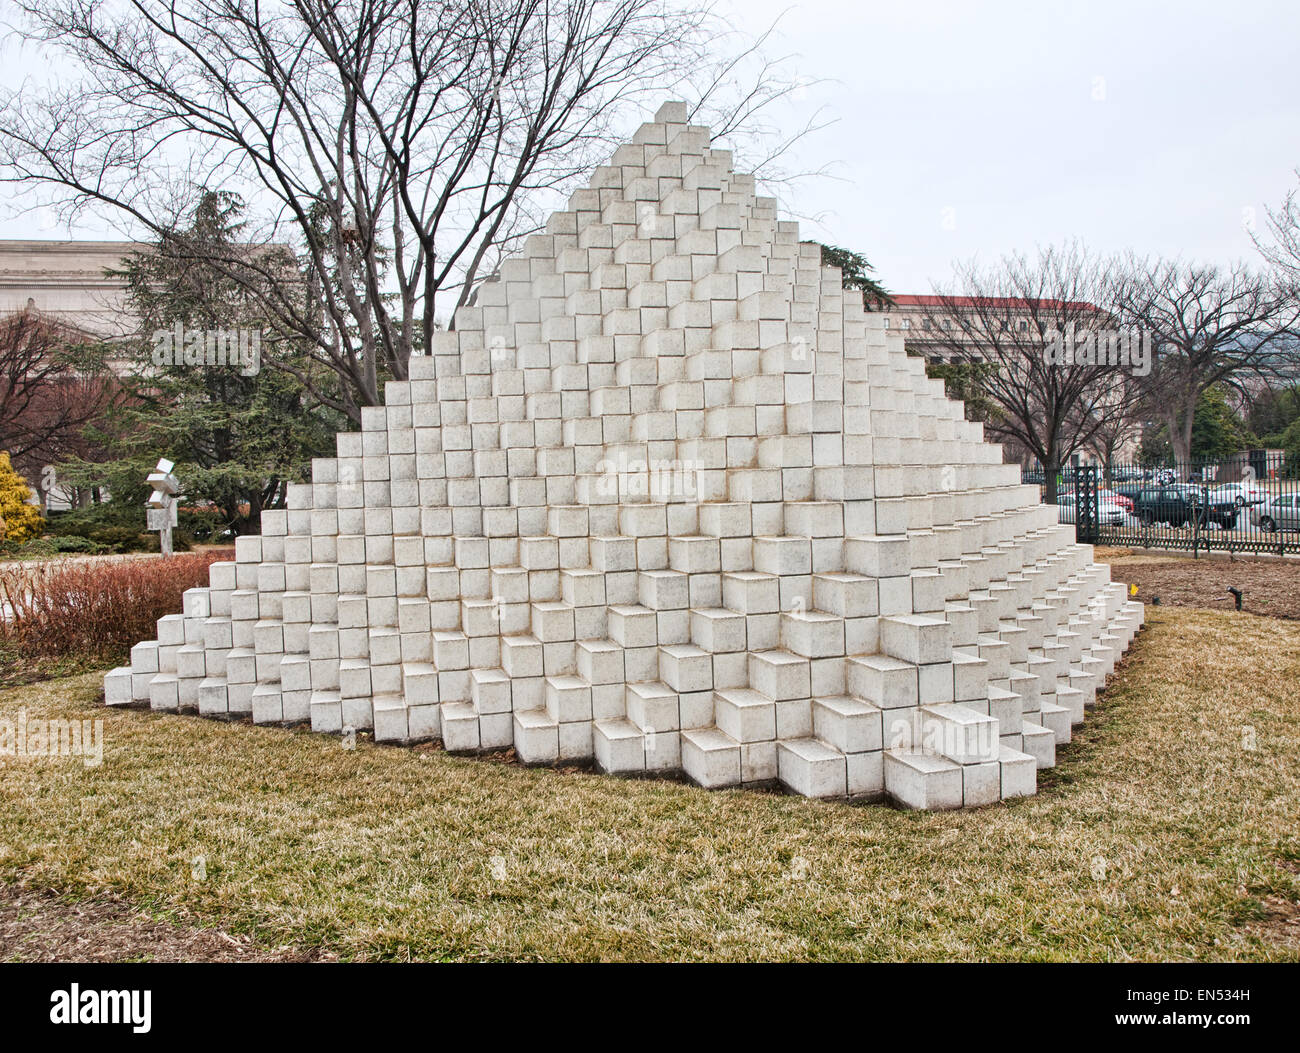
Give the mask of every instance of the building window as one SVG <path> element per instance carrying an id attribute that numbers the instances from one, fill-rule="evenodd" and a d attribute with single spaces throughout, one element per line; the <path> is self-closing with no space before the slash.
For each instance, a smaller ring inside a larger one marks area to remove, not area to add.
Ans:
<path id="1" fill-rule="evenodd" d="M 1022 332 L 1028 332 L 1029 328 L 1029 324 L 1027 320 L 1021 320 L 1018 325 L 1019 331 Z"/>
<path id="2" fill-rule="evenodd" d="M 927 318 L 922 318 L 922 330 L 929 330 L 931 327 L 931 319 Z"/>
<path id="3" fill-rule="evenodd" d="M 910 329 L 911 323 L 909 319 L 902 319 L 900 322 L 900 329 L 906 330 Z"/>
<path id="4" fill-rule="evenodd" d="M 883 317 L 883 329 L 890 329 L 890 317 Z"/>

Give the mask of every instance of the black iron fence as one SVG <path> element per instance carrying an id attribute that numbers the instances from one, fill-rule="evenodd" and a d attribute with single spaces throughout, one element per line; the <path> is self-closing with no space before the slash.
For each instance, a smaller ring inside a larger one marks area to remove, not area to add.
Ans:
<path id="1" fill-rule="evenodd" d="M 1174 549 L 1196 554 L 1213 551 L 1286 554 L 1300 552 L 1300 472 L 1279 453 L 1242 453 L 1224 460 L 1158 465 L 1091 465 L 1066 467 L 1057 474 L 1057 503 L 1060 522 L 1075 524 L 1080 542 L 1117 546 Z M 1046 490 L 1041 472 L 1025 472 L 1025 482 L 1036 482 Z"/>

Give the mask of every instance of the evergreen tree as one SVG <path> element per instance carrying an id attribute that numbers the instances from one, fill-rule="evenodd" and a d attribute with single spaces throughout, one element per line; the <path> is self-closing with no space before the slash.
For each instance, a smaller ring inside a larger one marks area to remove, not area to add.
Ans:
<path id="1" fill-rule="evenodd" d="M 44 530 L 44 522 L 39 508 L 30 503 L 33 493 L 25 479 L 14 470 L 8 452 L 0 452 L 0 542 L 21 543 L 31 538 L 40 536 Z"/>
<path id="2" fill-rule="evenodd" d="M 844 287 L 861 291 L 866 310 L 880 310 L 892 302 L 889 293 L 873 275 L 874 269 L 865 256 L 844 248 L 821 244 L 821 261 L 823 266 L 835 266 L 841 268 Z"/>
<path id="3" fill-rule="evenodd" d="M 125 280 L 131 307 L 141 320 L 141 336 L 131 349 L 135 366 L 126 380 L 131 396 L 103 436 L 112 457 L 110 463 L 65 465 L 60 476 L 73 481 L 91 479 L 110 490 L 116 503 L 129 502 L 135 516 L 143 480 L 160 456 L 176 461 L 185 503 L 211 502 L 217 522 L 239 533 L 258 531 L 262 509 L 283 506 L 286 484 L 309 479 L 311 458 L 333 454 L 335 433 L 345 422 L 343 415 L 322 406 L 307 393 L 304 379 L 319 388 L 332 382 L 327 370 L 259 315 L 245 283 L 225 277 L 219 262 L 240 246 L 242 202 L 234 194 L 204 192 L 182 237 L 166 238 L 128 261 L 120 276 Z M 258 260 L 268 282 L 299 280 L 288 252 L 275 246 L 245 246 L 244 250 Z"/>
<path id="4" fill-rule="evenodd" d="M 1250 447 L 1250 433 L 1241 417 L 1232 407 L 1223 388 L 1215 387 L 1204 391 L 1197 402 L 1191 434 L 1191 453 L 1193 465 L 1223 460 Z M 1173 462 L 1174 455 L 1166 424 L 1149 430 L 1143 436 L 1140 458 L 1144 464 L 1164 464 Z"/>

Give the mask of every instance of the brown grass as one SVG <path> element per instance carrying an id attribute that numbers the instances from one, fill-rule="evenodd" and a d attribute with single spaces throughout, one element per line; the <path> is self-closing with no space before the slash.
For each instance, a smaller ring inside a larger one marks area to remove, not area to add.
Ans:
<path id="1" fill-rule="evenodd" d="M 350 752 L 332 737 L 97 706 L 99 679 L 87 677 L 0 693 L 0 718 L 23 706 L 32 714 L 105 719 L 104 765 L 87 769 L 74 760 L 7 762 L 0 788 L 0 881 L 77 898 L 120 897 L 159 918 L 222 929 L 265 946 L 316 947 L 356 959 L 886 959 L 1029 960 L 1298 959 L 1300 951 L 1277 922 L 1281 905 L 1300 903 L 1300 625 L 1252 616 L 1159 609 L 1091 719 L 1032 798 L 968 813 L 918 814 L 740 791 L 710 792 L 681 784 L 537 770 L 363 742 Z M 203 881 L 192 874 L 198 856 L 206 861 Z"/>

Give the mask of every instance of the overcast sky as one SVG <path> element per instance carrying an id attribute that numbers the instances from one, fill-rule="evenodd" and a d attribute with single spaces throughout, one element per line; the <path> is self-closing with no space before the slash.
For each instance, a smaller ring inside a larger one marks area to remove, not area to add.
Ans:
<path id="1" fill-rule="evenodd" d="M 805 182 L 787 205 L 801 216 L 821 216 L 805 233 L 867 253 L 888 289 L 921 293 L 948 277 L 953 258 L 994 259 L 1002 253 L 1077 237 L 1102 253 L 1127 249 L 1213 260 L 1255 257 L 1245 225 L 1295 185 L 1300 149 L 1300 3 L 1245 0 L 1236 3 L 1036 0 L 906 0 L 890 4 L 833 0 L 723 0 L 732 4 L 736 27 L 758 34 L 783 12 L 781 35 L 770 50 L 792 56 L 789 69 L 811 81 L 795 105 L 806 115 L 818 110 L 836 123 L 801 144 L 790 165 L 804 171 L 831 164 L 836 177 Z M 0 236 L 55 238 L 70 233 L 40 215 L 17 219 L 0 209 Z M 4 48 L 7 84 L 33 61 Z M 73 237 L 105 236 L 104 227 L 72 230 Z"/>
<path id="2" fill-rule="evenodd" d="M 1245 0 L 1234 3 L 1034 0 L 904 0 L 898 3 L 736 0 L 736 22 L 756 30 L 781 14 L 785 46 L 805 74 L 831 81 L 806 88 L 804 107 L 822 107 L 839 122 L 801 148 L 806 170 L 837 160 L 841 179 L 802 186 L 795 208 L 804 215 L 825 214 L 820 234 L 867 254 L 894 292 L 923 292 L 949 276 L 953 258 L 987 258 L 1077 236 L 1098 251 L 1134 250 L 1216 260 L 1257 257 L 1244 223 L 1281 200 L 1300 165 L 1300 3 Z"/>

